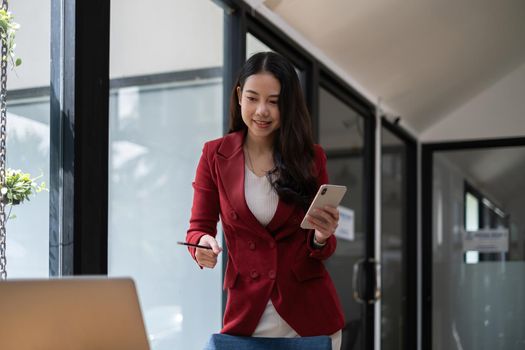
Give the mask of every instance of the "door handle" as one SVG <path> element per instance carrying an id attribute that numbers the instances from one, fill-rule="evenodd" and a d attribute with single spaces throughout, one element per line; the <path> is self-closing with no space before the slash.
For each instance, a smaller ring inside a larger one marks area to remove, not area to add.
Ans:
<path id="1" fill-rule="evenodd" d="M 382 295 L 381 288 L 381 264 L 374 259 L 370 259 L 369 261 L 375 266 L 375 284 L 374 288 L 373 299 L 368 302 L 371 304 L 375 303 L 380 300 Z"/>
<path id="2" fill-rule="evenodd" d="M 366 259 L 363 258 L 358 260 L 353 266 L 353 277 L 352 281 L 353 291 L 353 298 L 359 303 L 363 303 L 373 304 L 380 300 L 381 296 L 381 264 L 372 258 Z M 361 298 L 360 291 L 362 290 L 361 285 L 361 280 L 360 276 L 361 268 L 365 263 L 370 263 L 368 264 L 374 265 L 375 271 L 375 279 L 373 295 L 372 299 L 366 300 Z"/>
<path id="3" fill-rule="evenodd" d="M 360 297 L 360 289 L 361 291 L 360 285 L 360 283 L 358 287 L 358 281 L 362 280 L 358 277 L 361 270 L 361 268 L 362 264 L 367 260 L 365 259 L 360 259 L 354 263 L 353 268 L 353 276 L 352 280 L 353 292 L 353 298 L 359 303 L 365 303 L 365 300 Z"/>

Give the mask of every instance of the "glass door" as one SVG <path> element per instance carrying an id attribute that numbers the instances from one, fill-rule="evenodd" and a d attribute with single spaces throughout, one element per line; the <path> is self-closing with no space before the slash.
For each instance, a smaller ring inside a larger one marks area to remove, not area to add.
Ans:
<path id="1" fill-rule="evenodd" d="M 370 334 L 370 324 L 373 319 L 373 309 L 366 296 L 371 280 L 367 269 L 368 255 L 367 248 L 370 244 L 373 233 L 366 216 L 371 214 L 365 207 L 371 197 L 367 192 L 368 184 L 373 178 L 373 174 L 368 174 L 365 147 L 368 141 L 366 135 L 365 118 L 349 105 L 325 88 L 319 88 L 319 141 L 328 156 L 327 165 L 330 184 L 346 185 L 348 189 L 339 209 L 341 217 L 346 216 L 352 223 L 351 229 L 347 232 L 335 232 L 338 236 L 338 244 L 336 252 L 326 263 L 328 269 L 334 282 L 343 306 L 346 322 L 343 332 L 342 350 L 373 349 Z"/>
<path id="2" fill-rule="evenodd" d="M 423 310 L 426 332 L 423 337 L 426 349 L 521 349 L 525 348 L 525 268 L 525 149 L 525 138 L 518 142 L 514 139 L 511 146 L 504 140 L 457 144 L 447 147 L 443 145 L 430 145 L 431 150 L 423 155 L 430 165 L 427 169 L 425 192 L 429 207 L 425 221 L 428 234 L 424 254 L 428 277 L 424 286 L 429 302 Z"/>

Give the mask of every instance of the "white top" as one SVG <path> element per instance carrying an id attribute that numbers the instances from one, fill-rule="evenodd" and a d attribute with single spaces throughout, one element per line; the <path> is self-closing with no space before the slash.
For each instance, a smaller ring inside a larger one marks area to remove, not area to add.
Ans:
<path id="1" fill-rule="evenodd" d="M 268 225 L 272 219 L 276 211 L 279 198 L 277 193 L 273 188 L 268 180 L 267 176 L 260 177 L 255 174 L 245 165 L 245 180 L 244 184 L 245 198 L 248 206 L 252 213 L 263 226 Z"/>

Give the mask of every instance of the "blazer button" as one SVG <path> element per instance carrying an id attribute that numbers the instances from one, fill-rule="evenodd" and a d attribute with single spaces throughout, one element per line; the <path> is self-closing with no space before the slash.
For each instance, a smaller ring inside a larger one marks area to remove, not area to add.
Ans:
<path id="1" fill-rule="evenodd" d="M 276 277 L 276 272 L 274 270 L 270 270 L 268 274 L 269 278 L 271 279 L 275 279 Z"/>
<path id="2" fill-rule="evenodd" d="M 271 249 L 275 248 L 275 241 L 274 243 L 273 241 L 269 243 L 270 248 L 273 248 Z"/>
<path id="3" fill-rule="evenodd" d="M 230 217 L 234 220 L 237 220 L 238 218 L 238 216 L 236 212 L 232 210 L 230 213 Z"/>
<path id="4" fill-rule="evenodd" d="M 249 249 L 253 251 L 254 249 L 255 251 L 256 246 L 255 242 L 251 241 L 249 243 Z"/>
<path id="5" fill-rule="evenodd" d="M 255 270 L 252 270 L 250 273 L 250 277 L 253 279 L 257 279 L 259 277 L 259 273 Z"/>

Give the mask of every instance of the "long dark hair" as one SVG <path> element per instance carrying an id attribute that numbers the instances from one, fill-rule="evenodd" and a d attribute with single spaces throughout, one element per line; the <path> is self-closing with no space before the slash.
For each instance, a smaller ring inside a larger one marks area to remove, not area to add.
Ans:
<path id="1" fill-rule="evenodd" d="M 314 165 L 314 150 L 310 119 L 305 103 L 297 74 L 292 64 L 282 56 L 273 52 L 263 52 L 252 55 L 241 69 L 231 94 L 230 107 L 229 133 L 248 129 L 242 118 L 236 87 L 240 87 L 242 92 L 246 80 L 249 76 L 260 73 L 271 73 L 280 83 L 280 92 L 278 102 L 278 106 L 280 114 L 280 126 L 274 139 L 273 156 L 275 167 L 268 175 L 271 183 L 277 192 L 280 198 L 287 202 L 293 202 L 306 209 L 318 189 L 317 182 L 313 173 Z"/>

